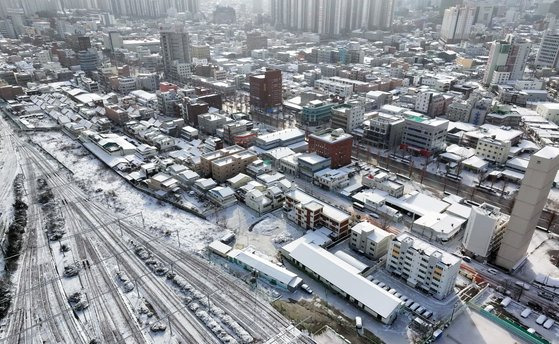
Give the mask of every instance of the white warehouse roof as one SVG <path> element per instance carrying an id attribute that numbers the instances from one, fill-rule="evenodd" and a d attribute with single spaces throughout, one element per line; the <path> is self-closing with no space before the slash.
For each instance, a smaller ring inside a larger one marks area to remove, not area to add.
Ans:
<path id="1" fill-rule="evenodd" d="M 265 259 L 252 253 L 246 251 L 232 250 L 227 255 L 246 265 L 251 267 L 260 272 L 263 273 L 284 285 L 295 288 L 303 281 L 296 274 Z"/>
<path id="2" fill-rule="evenodd" d="M 357 269 L 324 249 L 314 245 L 301 242 L 298 246 L 293 249 L 291 253 L 292 258 L 317 274 L 323 279 L 327 281 L 346 293 L 365 306 L 384 318 L 390 318 L 393 313 L 397 311 L 401 303 L 400 299 L 384 290 L 362 276 L 358 274 Z"/>

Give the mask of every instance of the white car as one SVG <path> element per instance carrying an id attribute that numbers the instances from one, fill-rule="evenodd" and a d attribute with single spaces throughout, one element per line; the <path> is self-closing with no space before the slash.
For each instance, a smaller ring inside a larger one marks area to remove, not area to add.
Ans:
<path id="1" fill-rule="evenodd" d="M 306 284 L 302 284 L 301 287 L 301 289 L 308 293 L 308 294 L 312 294 L 313 292 L 311 288 Z"/>
<path id="2" fill-rule="evenodd" d="M 498 271 L 492 268 L 490 268 L 486 270 L 488 271 L 488 272 L 493 275 L 497 275 Z"/>

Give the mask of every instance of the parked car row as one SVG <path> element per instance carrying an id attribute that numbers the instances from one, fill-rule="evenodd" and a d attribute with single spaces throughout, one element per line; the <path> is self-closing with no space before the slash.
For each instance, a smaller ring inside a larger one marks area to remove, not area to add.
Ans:
<path id="1" fill-rule="evenodd" d="M 400 299 L 404 303 L 405 307 L 409 309 L 416 314 L 421 316 L 427 319 L 431 318 L 433 316 L 433 312 L 430 311 L 405 295 L 403 295 L 393 288 L 391 288 L 383 282 L 381 282 L 377 279 L 373 279 L 372 282 L 390 293 Z"/>

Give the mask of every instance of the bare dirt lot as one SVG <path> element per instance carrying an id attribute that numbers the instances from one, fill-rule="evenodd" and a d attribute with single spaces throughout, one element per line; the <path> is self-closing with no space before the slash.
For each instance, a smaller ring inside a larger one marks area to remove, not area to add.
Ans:
<path id="1" fill-rule="evenodd" d="M 355 321 L 345 316 L 336 309 L 330 307 L 321 300 L 315 298 L 311 301 L 303 300 L 298 301 L 292 300 L 278 300 L 271 304 L 281 313 L 296 324 L 300 330 L 305 330 L 313 334 L 317 334 L 328 325 L 346 339 L 355 344 L 359 343 L 368 344 L 380 344 L 384 342 L 369 331 L 365 329 L 361 335 L 358 334 L 355 327 Z"/>

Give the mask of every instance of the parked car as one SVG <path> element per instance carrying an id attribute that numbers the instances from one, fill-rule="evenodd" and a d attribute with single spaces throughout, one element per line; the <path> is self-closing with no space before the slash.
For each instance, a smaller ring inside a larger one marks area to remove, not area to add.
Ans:
<path id="1" fill-rule="evenodd" d="M 463 256 L 462 259 L 463 261 L 469 263 L 471 262 L 471 258 L 467 256 Z"/>
<path id="2" fill-rule="evenodd" d="M 506 308 L 511 302 L 513 300 L 509 297 L 505 297 L 501 302 L 500 305 Z"/>
<path id="3" fill-rule="evenodd" d="M 542 314 L 542 315 L 539 316 L 536 321 L 536 324 L 541 325 L 543 325 L 547 320 L 547 316 L 546 316 Z"/>
<path id="4" fill-rule="evenodd" d="M 313 292 L 311 288 L 306 284 L 302 284 L 301 287 L 301 289 L 308 293 L 308 294 L 312 294 Z"/>
<path id="5" fill-rule="evenodd" d="M 532 312 L 533 311 L 529 308 L 527 308 L 523 310 L 520 315 L 522 316 L 520 317 L 527 318 Z"/>
<path id="6" fill-rule="evenodd" d="M 543 325 L 544 328 L 546 329 L 550 329 L 554 324 L 554 320 L 552 319 L 548 319 Z"/>
<path id="7" fill-rule="evenodd" d="M 356 329 L 362 329 L 362 318 L 358 316 L 356 316 L 355 319 Z"/>
<path id="8" fill-rule="evenodd" d="M 496 275 L 498 272 L 496 269 L 490 268 L 486 270 L 488 271 L 488 272 L 493 275 Z"/>

